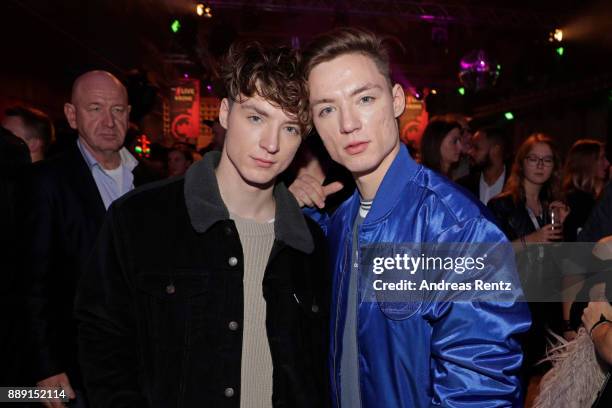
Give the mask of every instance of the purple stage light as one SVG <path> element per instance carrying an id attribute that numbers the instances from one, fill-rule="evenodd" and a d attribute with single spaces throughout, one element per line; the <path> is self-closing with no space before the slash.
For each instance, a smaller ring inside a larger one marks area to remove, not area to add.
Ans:
<path id="1" fill-rule="evenodd" d="M 459 74 L 459 78 L 462 84 L 468 89 L 472 91 L 479 91 L 494 86 L 499 76 L 500 70 L 499 64 L 495 64 L 487 55 L 484 50 L 474 50 L 463 57 L 459 63 L 460 69 Z"/>

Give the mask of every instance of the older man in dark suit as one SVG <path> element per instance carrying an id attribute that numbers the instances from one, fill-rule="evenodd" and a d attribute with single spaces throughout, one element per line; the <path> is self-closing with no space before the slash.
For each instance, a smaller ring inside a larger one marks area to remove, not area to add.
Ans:
<path id="1" fill-rule="evenodd" d="M 73 86 L 71 102 L 65 104 L 64 111 L 70 126 L 78 131 L 78 142 L 62 156 L 33 166 L 31 179 L 25 196 L 23 233 L 25 305 L 28 333 L 25 347 L 30 358 L 32 381 L 43 387 L 62 387 L 73 400 L 82 387 L 77 360 L 76 339 L 76 326 L 73 320 L 73 304 L 76 285 L 96 238 L 107 208 L 113 201 L 139 184 L 150 180 L 138 162 L 123 146 L 129 119 L 130 108 L 126 89 L 116 77 L 105 71 L 91 71 L 77 78 Z M 85 397 L 80 395 L 75 406 L 86 406 Z M 59 402 L 47 402 L 47 406 L 61 406 Z"/>

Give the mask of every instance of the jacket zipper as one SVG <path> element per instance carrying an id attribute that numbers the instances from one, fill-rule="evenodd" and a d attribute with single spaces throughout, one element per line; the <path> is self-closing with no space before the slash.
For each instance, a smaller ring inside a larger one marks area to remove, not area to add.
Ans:
<path id="1" fill-rule="evenodd" d="M 359 264 L 360 260 L 359 245 L 359 239 L 361 226 L 357 227 L 356 242 L 356 252 L 357 272 L 356 281 L 357 279 L 356 288 L 356 294 L 357 298 L 355 308 L 355 338 L 357 354 L 357 377 L 358 383 L 357 383 L 359 399 L 359 408 L 363 407 L 362 398 L 362 394 L 360 378 L 360 368 L 359 361 L 360 351 L 358 338 L 359 322 L 359 300 L 360 286 L 359 288 L 360 280 L 360 273 Z"/>

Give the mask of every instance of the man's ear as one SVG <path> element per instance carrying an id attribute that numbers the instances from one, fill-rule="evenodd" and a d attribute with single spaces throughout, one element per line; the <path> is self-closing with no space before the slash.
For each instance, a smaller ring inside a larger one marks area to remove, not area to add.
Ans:
<path id="1" fill-rule="evenodd" d="M 228 98 L 224 98 L 221 102 L 221 104 L 219 110 L 219 122 L 222 126 L 223 128 L 227 130 L 228 126 L 229 115 L 231 110 L 230 103 Z"/>
<path id="2" fill-rule="evenodd" d="M 73 104 L 69 103 L 65 103 L 64 106 L 64 113 L 69 124 L 72 129 L 77 129 L 76 111 L 76 107 Z"/>
<path id="3" fill-rule="evenodd" d="M 400 84 L 395 84 L 392 89 L 393 106 L 395 119 L 397 118 L 404 112 L 405 108 L 406 100 L 405 95 L 403 89 Z"/>

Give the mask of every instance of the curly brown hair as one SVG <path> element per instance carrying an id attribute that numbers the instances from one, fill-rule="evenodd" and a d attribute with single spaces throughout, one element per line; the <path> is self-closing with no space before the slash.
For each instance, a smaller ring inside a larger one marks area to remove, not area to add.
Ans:
<path id="1" fill-rule="evenodd" d="M 256 94 L 262 97 L 275 106 L 280 108 L 290 117 L 296 120 L 300 126 L 302 137 L 306 137 L 311 129 L 310 119 L 307 110 L 307 97 L 306 84 L 299 72 L 300 56 L 298 51 L 286 46 L 267 47 L 256 41 L 234 43 L 230 48 L 223 64 L 221 76 L 224 82 L 229 101 L 240 102 Z"/>

